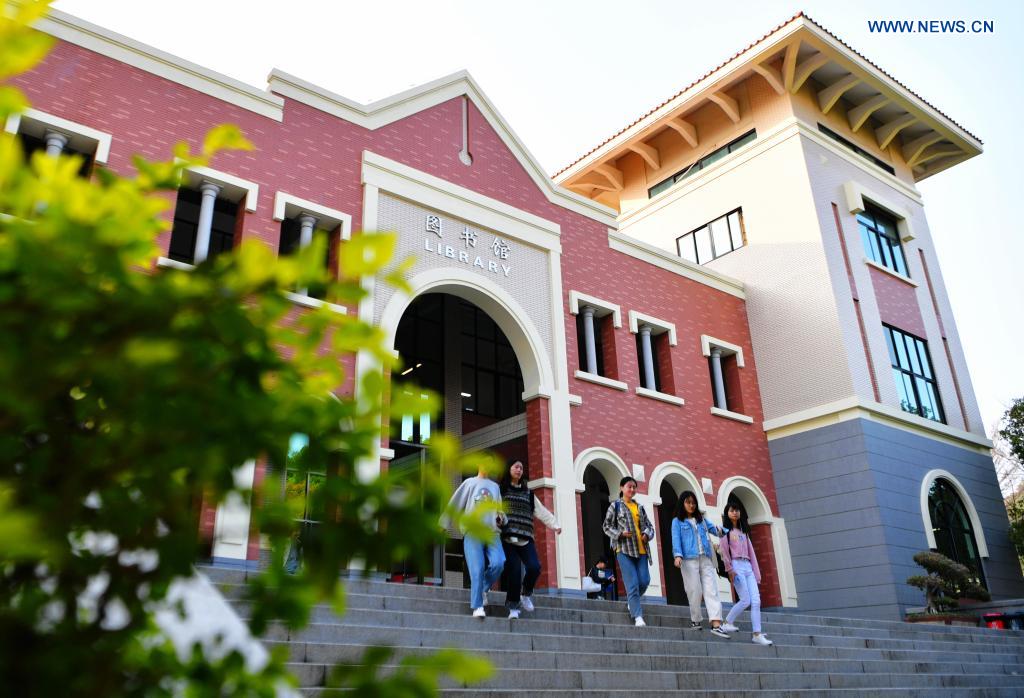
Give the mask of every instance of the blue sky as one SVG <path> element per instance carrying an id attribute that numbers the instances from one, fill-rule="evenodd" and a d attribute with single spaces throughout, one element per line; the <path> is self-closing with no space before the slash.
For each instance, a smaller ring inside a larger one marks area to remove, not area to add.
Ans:
<path id="1" fill-rule="evenodd" d="M 682 1 L 586 2 L 435 2 L 219 1 L 156 3 L 120 0 L 59 0 L 55 7 L 259 87 L 274 66 L 357 101 L 372 101 L 463 68 L 469 70 L 547 172 L 555 171 L 801 9 L 984 141 L 984 154 L 921 183 L 927 214 L 987 431 L 1014 397 L 1024 396 L 1024 327 L 1022 323 L 1024 240 L 1015 206 L 1024 192 L 1019 124 L 1024 109 L 1019 68 L 1024 62 L 1024 2 L 900 2 L 869 0 L 852 3 L 721 2 L 701 11 Z M 992 34 L 879 34 L 868 31 L 869 19 L 994 21 Z"/>

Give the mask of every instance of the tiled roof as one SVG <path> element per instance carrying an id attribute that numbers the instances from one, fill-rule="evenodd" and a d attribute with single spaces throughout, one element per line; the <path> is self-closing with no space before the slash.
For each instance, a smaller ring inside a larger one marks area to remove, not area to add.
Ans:
<path id="1" fill-rule="evenodd" d="M 552 177 L 556 177 L 569 169 L 666 105 L 694 86 L 714 74 L 735 59 L 764 41 L 795 20 L 803 18 L 827 34 L 864 61 L 889 78 L 898 85 L 943 116 L 980 143 L 980 139 L 895 78 L 837 36 L 801 11 L 778 25 L 718 65 L 690 83 L 662 102 L 655 106 L 575 160 L 559 170 Z"/>

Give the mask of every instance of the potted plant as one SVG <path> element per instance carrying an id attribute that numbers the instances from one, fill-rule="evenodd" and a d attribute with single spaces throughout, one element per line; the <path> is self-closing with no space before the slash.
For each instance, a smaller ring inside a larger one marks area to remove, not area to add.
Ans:
<path id="1" fill-rule="evenodd" d="M 989 601 L 990 597 L 986 589 L 979 584 L 970 569 L 937 552 L 923 551 L 914 555 L 913 560 L 925 570 L 928 574 L 910 576 L 906 581 L 909 585 L 919 588 L 925 593 L 926 607 L 923 613 L 908 614 L 905 619 L 909 622 L 917 622 L 977 625 L 976 615 L 958 611 L 962 600 Z"/>

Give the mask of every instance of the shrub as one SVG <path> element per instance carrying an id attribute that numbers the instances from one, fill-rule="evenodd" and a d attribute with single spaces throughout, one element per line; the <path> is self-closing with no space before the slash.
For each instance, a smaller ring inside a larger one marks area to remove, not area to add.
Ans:
<path id="1" fill-rule="evenodd" d="M 958 608 L 960 599 L 974 599 L 984 601 L 990 600 L 989 592 L 976 581 L 970 569 L 937 552 L 923 551 L 914 555 L 913 560 L 929 574 L 911 576 L 906 580 L 907 584 L 918 588 L 925 592 L 927 611 L 934 613 Z"/>

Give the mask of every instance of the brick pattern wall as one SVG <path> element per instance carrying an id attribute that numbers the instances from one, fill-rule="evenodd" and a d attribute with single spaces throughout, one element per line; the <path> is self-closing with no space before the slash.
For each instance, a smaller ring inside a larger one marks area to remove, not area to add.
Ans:
<path id="1" fill-rule="evenodd" d="M 120 174 L 131 174 L 130 158 L 135 153 L 154 159 L 168 158 L 174 142 L 185 140 L 198 150 L 204 134 L 217 123 L 236 123 L 255 145 L 255 151 L 221 153 L 210 166 L 260 185 L 256 212 L 242 212 L 242 236 L 278 250 L 280 225 L 272 219 L 273 195 L 279 190 L 351 214 L 356 232 L 362 227 L 361 153 L 366 149 L 554 222 L 562 231 L 563 286 L 619 303 L 624 313 L 634 309 L 675 323 L 680 341 L 662 364 L 665 381 L 687 403 L 682 408 L 635 395 L 639 379 L 632 333 L 606 322 L 602 334 L 607 374 L 627 382 L 628 393 L 570 378 L 569 391 L 583 397 L 583 404 L 572 409 L 574 454 L 597 444 L 611 448 L 627 462 L 644 464 L 649 475 L 658 463 L 675 460 L 718 483 L 730 475 L 743 474 L 757 483 L 776 507 L 766 442 L 761 431 L 761 401 L 743 301 L 609 249 L 606 226 L 550 202 L 472 102 L 469 106 L 471 167 L 460 163 L 462 100 L 458 97 L 372 131 L 288 99 L 280 123 L 73 45 L 60 42 L 40 66 L 13 81 L 25 90 L 36 108 L 114 134 L 108 167 Z M 739 380 L 742 402 L 755 423 L 750 426 L 710 415 L 711 384 L 699 343 L 700 334 L 709 334 L 743 346 L 746 363 Z M 530 463 L 535 477 L 552 475 L 552 465 L 546 399 L 537 399 L 528 406 Z M 574 320 L 563 297 L 568 367 L 579 366 Z M 549 576 L 555 569 L 553 536 L 541 531 L 538 540 Z M 250 540 L 250 558 L 257 559 L 259 537 L 254 530 Z M 550 489 L 537 490 L 544 504 L 552 505 Z M 349 377 L 353 372 L 352 357 L 342 357 Z M 266 472 L 262 464 L 256 471 L 257 485 Z M 169 234 L 158 241 L 166 250 Z"/>

